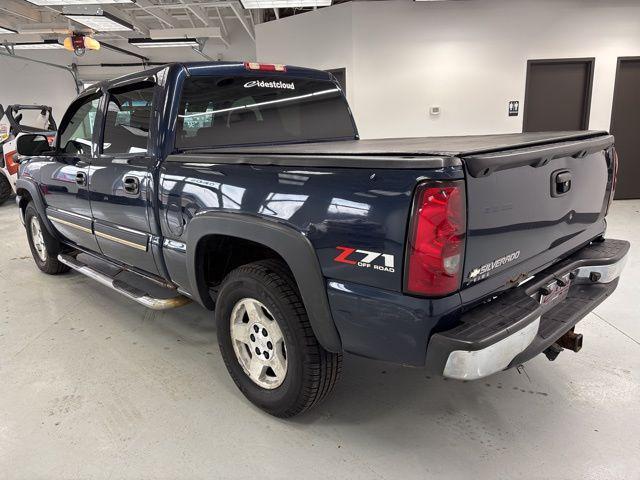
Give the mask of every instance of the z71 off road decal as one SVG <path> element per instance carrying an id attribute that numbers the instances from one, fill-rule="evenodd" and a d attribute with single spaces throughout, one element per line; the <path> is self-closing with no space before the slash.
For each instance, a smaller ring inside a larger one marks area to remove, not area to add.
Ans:
<path id="1" fill-rule="evenodd" d="M 395 264 L 394 255 L 342 246 L 337 246 L 336 249 L 342 252 L 334 258 L 334 261 L 348 264 L 364 268 L 372 268 L 375 270 L 387 272 L 395 272 Z"/>

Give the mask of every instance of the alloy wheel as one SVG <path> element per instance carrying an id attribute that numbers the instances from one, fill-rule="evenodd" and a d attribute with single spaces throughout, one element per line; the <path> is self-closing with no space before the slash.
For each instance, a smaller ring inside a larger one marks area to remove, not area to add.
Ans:
<path id="1" fill-rule="evenodd" d="M 284 337 L 279 325 L 275 318 L 265 305 L 253 298 L 244 298 L 237 302 L 232 311 L 230 321 L 230 333 L 235 355 L 247 376 L 257 385 L 266 389 L 273 389 L 279 387 L 284 381 L 287 371 L 287 355 Z"/>

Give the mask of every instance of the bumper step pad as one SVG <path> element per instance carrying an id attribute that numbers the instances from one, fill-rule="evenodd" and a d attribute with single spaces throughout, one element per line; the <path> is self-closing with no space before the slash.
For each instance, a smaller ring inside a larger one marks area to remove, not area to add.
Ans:
<path id="1" fill-rule="evenodd" d="M 545 350 L 609 296 L 616 288 L 630 245 L 625 241 L 612 239 L 590 244 L 569 257 L 539 273 L 525 285 L 506 291 L 487 303 L 482 304 L 463 314 L 457 325 L 448 330 L 431 335 L 427 351 L 427 366 L 430 370 L 452 378 L 465 379 L 477 379 L 524 362 Z M 554 305 L 542 306 L 539 301 L 541 288 L 568 273 L 572 273 L 573 281 L 565 299 Z"/>
<path id="2" fill-rule="evenodd" d="M 538 333 L 529 347 L 513 359 L 508 367 L 513 367 L 525 362 L 536 356 L 554 343 L 615 291 L 618 283 L 618 278 L 606 284 L 578 284 L 571 287 L 565 300 L 547 312 L 542 316 Z"/>

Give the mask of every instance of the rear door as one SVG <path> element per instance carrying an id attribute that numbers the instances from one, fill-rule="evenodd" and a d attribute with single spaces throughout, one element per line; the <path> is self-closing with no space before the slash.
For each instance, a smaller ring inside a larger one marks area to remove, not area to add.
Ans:
<path id="1" fill-rule="evenodd" d="M 532 273 L 566 255 L 605 231 L 604 219 L 610 195 L 613 168 L 611 160 L 613 136 L 603 135 L 588 139 L 533 147 L 463 158 L 467 172 L 468 225 L 463 285 L 467 286 L 484 284 L 487 290 L 523 280 Z"/>
<path id="2" fill-rule="evenodd" d="M 88 186 L 88 173 L 90 164 L 97 154 L 97 144 L 96 117 L 102 93 L 98 92 L 80 97 L 69 108 L 62 121 L 58 136 L 56 153 L 48 158 L 48 162 L 43 162 L 40 172 L 41 186 L 47 206 L 47 215 L 61 235 L 72 243 L 95 251 L 99 250 L 93 233 Z"/>
<path id="3" fill-rule="evenodd" d="M 152 250 L 150 220 L 153 216 L 151 200 L 151 173 L 154 162 L 150 152 L 150 131 L 153 115 L 153 99 L 156 86 L 153 82 L 145 81 L 122 86 L 109 90 L 105 99 L 102 137 L 100 153 L 91 165 L 91 204 L 94 220 L 94 231 L 102 253 L 108 257 L 152 274 L 158 273 Z"/>

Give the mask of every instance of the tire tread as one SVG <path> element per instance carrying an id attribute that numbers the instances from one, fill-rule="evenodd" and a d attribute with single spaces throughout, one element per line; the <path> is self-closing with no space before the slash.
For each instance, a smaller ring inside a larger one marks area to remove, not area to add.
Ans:
<path id="1" fill-rule="evenodd" d="M 305 347 L 305 362 L 307 366 L 305 377 L 303 381 L 304 386 L 296 404 L 284 411 L 275 413 L 279 417 L 292 417 L 310 409 L 324 400 L 333 390 L 341 376 L 342 368 L 342 354 L 329 352 L 320 345 L 314 333 L 294 279 L 285 264 L 278 259 L 260 261 L 244 265 L 229 273 L 223 282 L 232 281 L 238 277 L 247 275 L 261 279 L 263 285 L 279 296 L 281 300 L 287 304 L 295 314 L 297 326 L 301 331 Z"/>
<path id="2" fill-rule="evenodd" d="M 0 172 L 0 204 L 2 204 L 11 197 L 13 191 L 10 182 L 4 174 Z M 0 154 L 2 154 L 1 150 Z"/>

